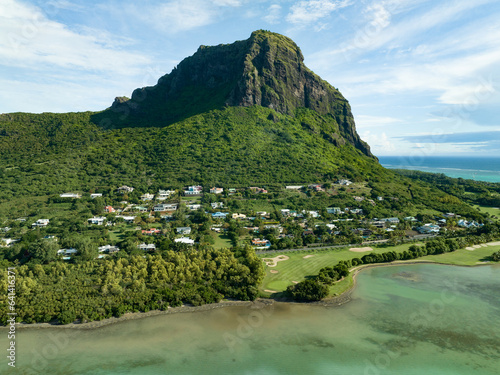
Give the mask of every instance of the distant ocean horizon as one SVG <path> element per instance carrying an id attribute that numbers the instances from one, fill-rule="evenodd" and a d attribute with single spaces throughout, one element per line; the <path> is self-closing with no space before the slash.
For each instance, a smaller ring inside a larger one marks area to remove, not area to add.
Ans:
<path id="1" fill-rule="evenodd" d="M 415 170 L 433 173 L 441 173 L 454 178 L 459 178 L 470 179 L 478 181 L 495 182 L 500 182 L 500 157 L 465 157 L 443 156 L 380 156 L 379 160 L 382 166 L 389 169 L 400 169 Z"/>

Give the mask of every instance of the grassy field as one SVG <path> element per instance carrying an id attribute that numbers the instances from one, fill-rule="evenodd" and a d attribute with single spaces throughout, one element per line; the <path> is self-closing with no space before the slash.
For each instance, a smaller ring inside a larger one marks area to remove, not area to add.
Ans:
<path id="1" fill-rule="evenodd" d="M 288 261 L 279 261 L 276 267 L 266 267 L 266 276 L 262 285 L 263 290 L 269 290 L 282 291 L 294 281 L 298 282 L 304 280 L 306 276 L 312 276 L 317 274 L 322 267 L 335 265 L 338 261 L 361 257 L 367 253 L 358 253 L 350 251 L 346 248 L 334 248 L 336 249 L 316 250 L 305 250 L 297 252 L 280 253 L 289 257 Z M 380 253 L 393 250 L 399 252 L 407 250 L 411 244 L 398 245 L 400 246 L 384 248 L 374 248 L 373 252 Z M 261 255 L 262 258 L 273 258 L 281 254 L 277 252 L 270 255 Z M 277 273 L 271 273 L 271 269 L 279 272 Z M 305 259 L 304 257 L 309 255 L 314 255 Z"/>
<path id="2" fill-rule="evenodd" d="M 261 287 L 261 292 L 265 295 L 269 295 L 272 293 L 264 291 L 269 290 L 280 292 L 284 290 L 295 282 L 299 282 L 310 276 L 316 275 L 322 267 L 335 265 L 338 261 L 361 257 L 367 253 L 358 253 L 350 251 L 346 247 L 341 249 L 323 250 L 306 250 L 298 252 L 281 253 L 276 253 L 268 255 L 261 255 L 260 258 L 271 258 L 281 255 L 286 255 L 290 259 L 282 261 L 279 261 L 275 267 L 268 267 L 266 264 L 266 275 Z M 465 249 L 461 249 L 451 253 L 427 256 L 417 259 L 420 261 L 431 261 L 445 264 L 462 265 L 475 265 L 483 261 L 494 252 L 500 250 L 500 246 L 489 246 L 470 251 Z M 330 295 L 337 295 L 350 288 L 353 282 L 351 274 L 348 278 L 330 287 Z M 374 248 L 373 253 L 381 253 L 389 251 L 401 252 L 407 249 L 413 244 L 405 244 L 391 247 L 379 248 Z M 308 254 L 311 257 L 305 258 Z"/>
<path id="3" fill-rule="evenodd" d="M 497 219 L 500 218 L 500 208 L 482 206 L 474 205 L 474 207 L 484 213 L 489 213 L 491 216 L 495 216 Z"/>
<path id="4" fill-rule="evenodd" d="M 466 266 L 470 266 L 475 265 L 486 260 L 487 257 L 491 255 L 495 252 L 500 250 L 500 246 L 489 246 L 485 247 L 482 247 L 473 251 L 470 251 L 465 249 L 461 249 L 451 253 L 447 253 L 443 254 L 426 256 L 418 259 L 421 260 L 431 261 L 439 263 L 457 265 Z"/>
<path id="5" fill-rule="evenodd" d="M 213 244 L 214 248 L 218 249 L 223 248 L 228 248 L 232 247 L 231 242 L 228 237 L 224 234 L 217 234 L 215 238 L 215 243 Z"/>

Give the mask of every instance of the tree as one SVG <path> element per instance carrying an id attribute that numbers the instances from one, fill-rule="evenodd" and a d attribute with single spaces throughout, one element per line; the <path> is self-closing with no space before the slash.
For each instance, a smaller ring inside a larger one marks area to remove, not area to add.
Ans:
<path id="1" fill-rule="evenodd" d="M 41 239 L 32 243 L 28 246 L 28 250 L 33 260 L 42 263 L 48 263 L 55 260 L 57 255 L 58 246 L 56 242 L 52 240 Z"/>
<path id="2" fill-rule="evenodd" d="M 286 291 L 291 298 L 298 301 L 318 301 L 324 298 L 328 295 L 328 287 L 320 282 L 316 280 L 311 279 L 307 279 L 297 284 L 289 286 Z"/>
<path id="3" fill-rule="evenodd" d="M 77 240 L 75 247 L 78 251 L 81 259 L 87 261 L 96 258 L 98 255 L 98 247 L 95 241 L 87 237 L 82 237 Z"/>

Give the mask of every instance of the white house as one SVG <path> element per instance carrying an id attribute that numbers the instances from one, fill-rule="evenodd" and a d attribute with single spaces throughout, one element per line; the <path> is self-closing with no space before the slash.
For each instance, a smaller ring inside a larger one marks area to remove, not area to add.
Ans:
<path id="1" fill-rule="evenodd" d="M 290 190 L 299 190 L 303 188 L 303 186 L 286 186 L 285 189 Z"/>
<path id="2" fill-rule="evenodd" d="M 318 211 L 310 211 L 302 210 L 302 213 L 305 214 L 310 214 L 308 215 L 312 218 L 316 218 L 320 217 L 320 216 Z"/>
<path id="3" fill-rule="evenodd" d="M 192 245 L 194 244 L 194 240 L 191 239 L 186 237 L 182 237 L 174 240 L 174 242 L 178 243 L 182 243 L 190 245 Z"/>
<path id="4" fill-rule="evenodd" d="M 290 214 L 290 209 L 281 209 L 280 211 L 282 216 L 289 216 Z"/>
<path id="5" fill-rule="evenodd" d="M 109 245 L 106 245 L 98 247 L 99 252 L 103 252 L 114 253 L 119 251 L 119 248 L 117 246 Z"/>
<path id="6" fill-rule="evenodd" d="M 341 179 L 336 182 L 340 185 L 347 186 L 351 185 L 353 183 L 349 180 L 345 179 Z"/>
<path id="7" fill-rule="evenodd" d="M 201 204 L 190 204 L 185 206 L 187 207 L 187 208 L 193 211 L 197 210 L 201 208 Z"/>
<path id="8" fill-rule="evenodd" d="M 246 217 L 246 215 L 244 214 L 233 213 L 232 216 L 233 219 L 245 219 Z"/>
<path id="9" fill-rule="evenodd" d="M 57 251 L 57 254 L 60 255 L 69 255 L 76 254 L 78 252 L 77 250 L 73 248 L 68 248 L 70 249 L 61 249 Z"/>
<path id="10" fill-rule="evenodd" d="M 145 201 L 149 201 L 154 199 L 154 194 L 146 193 L 140 196 L 141 200 Z"/>
<path id="11" fill-rule="evenodd" d="M 61 196 L 59 197 L 64 198 L 70 198 L 77 199 L 81 198 L 81 195 L 77 193 L 64 193 L 59 195 Z"/>
<path id="12" fill-rule="evenodd" d="M 281 225 L 275 224 L 267 224 L 269 225 L 264 225 L 264 229 L 276 229 L 280 232 L 278 233 L 283 233 L 283 227 Z"/>
<path id="13" fill-rule="evenodd" d="M 92 225 L 103 225 L 106 218 L 104 217 L 94 217 L 89 219 L 88 218 L 88 223 Z"/>
<path id="14" fill-rule="evenodd" d="M 159 204 L 155 206 L 153 208 L 155 212 L 172 211 L 173 211 L 177 210 L 178 206 L 178 203 L 172 203 L 168 204 Z"/>
<path id="15" fill-rule="evenodd" d="M 191 233 L 191 228 L 189 227 L 177 227 L 176 230 L 177 233 L 180 234 L 187 234 L 187 235 Z"/>
<path id="16" fill-rule="evenodd" d="M 2 243 L 4 244 L 0 246 L 6 247 L 9 247 L 14 243 L 19 241 L 19 239 L 3 238 L 1 238 L 0 241 L 4 242 Z"/>
<path id="17" fill-rule="evenodd" d="M 94 199 L 98 197 L 102 197 L 102 193 L 93 193 L 91 194 L 90 195 L 91 199 Z"/>
<path id="18" fill-rule="evenodd" d="M 117 189 L 118 191 L 119 192 L 123 194 L 125 193 L 129 193 L 133 192 L 134 188 L 133 187 L 129 187 L 129 186 L 124 185 L 122 186 Z"/>
<path id="19" fill-rule="evenodd" d="M 212 209 L 223 208 L 224 206 L 223 202 L 212 202 L 211 205 Z"/>
<path id="20" fill-rule="evenodd" d="M 341 214 L 343 213 L 341 209 L 338 207 L 328 207 L 330 208 L 326 208 L 327 213 L 329 214 L 333 214 L 338 215 L 336 214 Z"/>
<path id="21" fill-rule="evenodd" d="M 136 217 L 134 216 L 123 216 L 119 215 L 115 217 L 119 218 L 123 218 L 124 221 L 128 223 L 133 223 Z"/>
<path id="22" fill-rule="evenodd" d="M 32 225 L 33 228 L 40 227 L 45 227 L 49 224 L 50 220 L 48 219 L 39 219 L 34 223 Z"/>
<path id="23" fill-rule="evenodd" d="M 200 187 L 199 185 L 197 186 L 190 186 L 186 189 L 188 190 L 184 190 L 184 195 L 197 195 L 201 194 L 203 189 L 201 185 Z"/>
<path id="24" fill-rule="evenodd" d="M 214 187 L 210 189 L 210 193 L 213 194 L 222 194 L 224 190 L 223 188 Z"/>
<path id="25" fill-rule="evenodd" d="M 151 250 L 155 250 L 156 248 L 155 244 L 147 244 L 143 243 L 137 246 L 137 247 L 142 250 L 146 251 Z"/>
<path id="26" fill-rule="evenodd" d="M 169 197 L 175 193 L 175 191 L 173 190 L 159 190 L 159 192 L 157 196 L 157 200 L 165 200 L 169 198 Z"/>
<path id="27" fill-rule="evenodd" d="M 382 221 L 387 222 L 391 224 L 396 224 L 400 223 L 400 220 L 398 218 L 394 217 L 390 218 L 379 219 Z"/>

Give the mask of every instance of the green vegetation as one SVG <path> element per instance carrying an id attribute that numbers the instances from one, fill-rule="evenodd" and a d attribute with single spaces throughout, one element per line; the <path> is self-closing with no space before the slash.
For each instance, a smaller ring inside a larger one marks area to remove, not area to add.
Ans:
<path id="1" fill-rule="evenodd" d="M 443 174 L 439 174 L 424 172 L 409 170 L 393 170 L 398 174 L 412 179 L 416 181 L 422 181 L 433 185 L 445 192 L 456 197 L 461 200 L 480 207 L 482 211 L 498 218 L 499 214 L 498 207 L 500 207 L 500 183 L 495 183 L 447 177 Z"/>
<path id="2" fill-rule="evenodd" d="M 45 265 L 36 264 L 24 265 L 16 268 L 16 303 L 17 321 L 29 323 L 34 322 L 51 322 L 56 321 L 62 324 L 70 323 L 76 320 L 99 320 L 113 316 L 119 316 L 126 312 L 148 311 L 154 309 L 165 309 L 169 306 L 178 306 L 184 303 L 195 305 L 217 302 L 224 298 L 234 298 L 242 300 L 255 299 L 263 274 L 261 261 L 256 257 L 251 249 L 241 249 L 238 254 L 226 249 L 216 250 L 204 250 L 180 252 L 167 251 L 159 255 L 143 257 L 138 256 L 100 261 L 91 260 L 75 264 L 55 262 Z M 1 322 L 5 325 L 7 317 L 7 272 L 2 272 L 0 279 L 0 312 L 2 316 Z"/>
<path id="3" fill-rule="evenodd" d="M 473 237 L 461 238 L 454 240 L 449 239 L 445 240 L 441 239 L 431 241 L 424 245 L 417 245 L 418 251 L 414 244 L 409 243 L 401 245 L 385 247 L 374 247 L 372 251 L 363 253 L 350 252 L 347 248 L 333 249 L 310 250 L 282 253 L 290 259 L 278 262 L 276 267 L 266 267 L 266 275 L 262 283 L 261 289 L 265 295 L 270 293 L 263 290 L 281 292 L 296 283 L 322 273 L 325 273 L 323 281 L 320 275 L 319 280 L 329 285 L 335 280 L 328 280 L 326 273 L 330 272 L 331 265 L 347 264 L 352 268 L 367 263 L 377 263 L 395 260 L 402 261 L 406 259 L 413 259 L 410 253 L 420 254 L 418 260 L 447 264 L 473 266 L 490 260 L 491 251 L 500 248 L 500 246 L 485 246 L 477 247 L 473 251 L 464 249 L 478 240 L 487 241 L 487 237 Z M 329 295 L 337 295 L 352 287 L 352 276 L 342 274 L 336 279 L 345 278 L 331 285 Z M 440 251 L 446 248 L 446 243 L 451 244 L 457 240 L 457 246 L 462 247 L 451 252 L 436 254 L 435 251 Z M 279 251 L 271 256 L 280 256 Z M 429 250 L 435 253 L 427 256 Z M 272 257 L 269 255 L 261 255 L 261 257 Z M 392 258 L 387 258 L 389 253 Z"/>
<path id="4" fill-rule="evenodd" d="M 287 289 L 287 293 L 291 298 L 295 300 L 304 302 L 311 301 L 316 301 L 320 300 L 324 298 L 328 295 L 328 290 L 327 286 L 316 280 L 307 279 L 293 286 L 289 286 Z"/>
<path id="5" fill-rule="evenodd" d="M 410 260 L 424 257 L 429 255 L 448 254 L 468 245 L 472 245 L 469 241 L 476 241 L 480 238 L 468 239 L 463 238 L 447 239 L 438 238 L 427 241 L 423 246 L 411 245 L 409 249 L 402 252 L 390 251 L 386 251 L 382 253 L 369 253 L 359 258 L 356 257 L 346 261 L 339 261 L 334 267 L 325 267 L 320 270 L 318 275 L 300 282 L 294 285 L 287 287 L 286 293 L 292 299 L 312 301 L 319 300 L 324 297 L 318 298 L 320 294 L 314 293 L 322 285 L 331 285 L 340 280 L 349 276 L 349 269 L 356 266 L 379 263 L 387 263 L 402 260 Z M 314 281 L 314 290 L 311 286 Z"/>
<path id="6" fill-rule="evenodd" d="M 407 174 L 383 169 L 357 134 L 348 101 L 335 89 L 304 66 L 301 51 L 289 38 L 262 30 L 253 33 L 249 40 L 212 47 L 202 47 L 154 86 L 135 90 L 130 99 L 118 97 L 109 109 L 97 113 L 35 114 L 17 113 L 0 115 L 0 268 L 16 266 L 18 320 L 28 322 L 69 322 L 101 319 L 131 311 L 145 311 L 188 303 L 194 305 L 218 301 L 223 298 L 256 299 L 263 277 L 263 266 L 249 242 L 273 250 L 312 246 L 341 245 L 376 240 L 402 245 L 389 250 L 380 248 L 364 256 L 341 249 L 317 253 L 305 260 L 300 253 L 290 253 L 290 259 L 275 266 L 278 273 L 268 273 L 261 289 L 285 291 L 298 300 L 316 300 L 341 291 L 353 283 L 348 269 L 354 265 L 442 255 L 466 244 L 479 243 L 498 235 L 498 225 L 468 203 L 486 206 L 496 204 L 500 187 L 424 174 Z M 420 247 L 401 244 L 415 234 L 413 224 L 438 223 L 451 234 Z M 166 188 L 174 190 L 164 203 L 174 204 L 174 209 L 155 208 L 151 197 L 140 197 Z M 5 321 L 7 280 L 4 272 L 0 278 L 0 313 Z M 474 222 L 469 229 L 458 228 L 456 219 L 441 221 L 448 211 Z M 203 184 L 202 196 L 181 197 L 183 187 Z M 59 196 L 66 192 L 79 192 L 81 197 L 72 199 Z M 214 186 L 225 188 L 223 194 L 207 193 Z M 285 189 L 285 185 L 304 185 L 298 190 Z M 382 222 L 372 219 L 385 217 L 398 219 Z M 136 189 L 118 190 L 124 184 Z"/>

